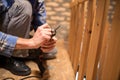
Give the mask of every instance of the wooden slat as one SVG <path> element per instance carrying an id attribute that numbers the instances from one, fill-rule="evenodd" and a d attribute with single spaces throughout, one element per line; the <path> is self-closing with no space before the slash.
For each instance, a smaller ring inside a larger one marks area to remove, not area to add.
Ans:
<path id="1" fill-rule="evenodd" d="M 120 77 L 120 58 L 119 60 L 120 52 L 120 31 L 119 24 L 120 26 L 119 20 L 120 22 L 120 9 L 119 11 L 120 4 L 119 6 L 120 2 L 119 0 L 116 0 L 117 2 L 116 10 L 115 15 L 113 21 L 112 30 L 111 35 L 108 35 L 109 31 L 109 25 L 107 20 L 107 16 L 108 8 L 110 0 L 97 0 L 97 10 L 96 7 L 96 0 L 89 0 L 90 2 L 88 8 L 88 15 L 85 29 L 84 36 L 83 38 L 82 36 L 84 29 L 84 6 L 80 7 L 77 5 L 82 5 L 88 0 L 74 0 L 71 8 L 72 9 L 71 24 L 69 42 L 69 51 L 72 64 L 73 64 L 74 70 L 76 72 L 77 65 L 80 64 L 79 76 L 79 80 L 82 80 L 84 75 L 85 75 L 85 70 L 86 70 L 86 74 L 87 80 L 96 80 L 96 75 L 98 80 L 119 80 L 118 77 L 119 75 Z M 82 49 L 80 52 L 81 44 L 82 42 Z M 84 68 L 86 68 L 86 61 L 87 63 L 87 70 Z M 98 63 L 99 61 L 99 68 L 97 68 Z M 109 41 L 108 37 L 111 36 Z M 92 31 L 92 34 L 89 33 Z M 81 9 L 81 10 L 78 9 L 82 8 Z"/>
<path id="2" fill-rule="evenodd" d="M 79 14 L 77 9 L 78 9 L 77 5 L 72 8 L 72 12 L 71 25 L 69 39 L 70 39 L 69 44 L 70 44 L 69 47 L 70 47 L 69 50 L 70 54 L 71 58 L 70 56 L 72 64 L 74 63 L 74 57 L 75 59 L 74 54 L 76 41 L 74 40 L 76 40 L 76 36 L 77 32 L 76 33 L 77 27 L 78 18 L 77 15 Z M 74 66 L 74 65 L 73 64 L 73 66 Z"/>
<path id="3" fill-rule="evenodd" d="M 83 78 L 85 75 L 86 63 L 88 52 L 89 45 L 90 37 L 92 31 L 91 28 L 92 30 L 93 17 L 94 13 L 93 12 L 93 1 L 94 0 L 88 2 L 88 9 L 87 16 L 87 20 L 85 28 L 84 36 L 83 41 L 83 50 L 81 52 L 81 56 L 79 64 L 80 64 L 79 75 L 79 80 L 83 80 Z"/>
<path id="4" fill-rule="evenodd" d="M 96 14 L 95 18 L 96 16 L 92 31 L 90 43 L 90 47 L 88 52 L 87 67 L 87 71 L 86 76 L 87 80 L 96 80 L 96 76 L 93 75 L 96 75 L 97 71 L 97 63 L 99 62 L 96 61 L 99 55 L 98 52 L 99 40 L 102 27 L 101 24 L 102 26 L 102 20 L 104 15 L 105 5 L 105 0 L 98 0 L 97 3 L 97 7 Z"/>
<path id="5" fill-rule="evenodd" d="M 73 68 L 74 67 L 74 63 L 75 55 L 75 51 L 76 39 L 77 35 L 76 37 L 77 33 L 76 30 L 77 32 L 77 26 L 78 16 L 77 18 L 78 14 L 78 7 L 76 5 L 74 9 L 75 11 L 74 16 L 75 14 L 75 19 L 73 24 L 74 26 L 74 30 L 73 28 L 74 32 L 73 32 L 71 37 L 73 38 L 72 51 L 72 56 L 71 60 L 73 64 Z"/>
<path id="6" fill-rule="evenodd" d="M 87 1 L 90 1 L 88 0 L 78 0 L 78 3 L 83 3 Z"/>
<path id="7" fill-rule="evenodd" d="M 69 32 L 69 44 L 68 48 L 69 46 L 68 50 L 70 57 L 70 61 L 72 57 L 72 47 L 73 41 L 72 37 L 71 37 L 73 32 L 75 31 L 73 31 L 74 27 L 73 24 L 75 16 L 74 18 L 74 7 L 72 7 L 71 10 L 71 22 L 70 27 L 71 25 Z M 71 62 L 72 62 L 72 61 L 71 60 Z"/>
<path id="8" fill-rule="evenodd" d="M 73 45 L 74 41 L 73 43 L 74 39 L 73 41 L 74 37 L 74 30 L 75 32 L 74 27 L 75 18 L 74 9 L 76 8 L 72 7 L 74 8 L 71 8 L 71 26 L 70 24 L 71 28 L 70 26 L 69 39 L 69 52 L 71 61 L 72 63 L 73 53 Z"/>
<path id="9" fill-rule="evenodd" d="M 119 59 L 120 55 L 120 7 L 119 3 L 120 5 L 120 0 L 115 0 L 117 1 L 116 4 L 115 12 L 112 24 L 112 30 L 110 34 L 110 40 L 108 41 L 109 45 L 106 55 L 108 55 L 105 57 L 104 66 L 103 64 L 103 69 L 101 77 L 101 80 L 119 80 L 120 78 L 120 57 Z"/>
<path id="10" fill-rule="evenodd" d="M 71 2 L 70 5 L 70 7 L 73 7 L 77 5 L 79 3 L 77 2 Z"/>
<path id="11" fill-rule="evenodd" d="M 76 6 L 76 5 L 85 3 L 86 1 L 90 1 L 88 0 L 73 0 L 70 5 L 72 6 L 70 7 Z"/>
<path id="12" fill-rule="evenodd" d="M 104 65 L 104 60 L 106 55 L 107 57 L 106 52 L 108 48 L 108 45 L 109 35 L 108 35 L 110 31 L 109 28 L 110 30 L 110 25 L 107 18 L 108 14 L 109 7 L 110 3 L 110 0 L 107 0 L 106 3 L 105 7 L 106 6 L 105 14 L 106 13 L 104 16 L 103 22 L 103 26 L 104 26 L 101 32 L 102 34 L 100 41 L 101 39 L 100 43 L 101 41 L 100 45 L 101 45 L 98 50 L 98 51 L 100 54 L 99 62 L 98 65 L 99 63 L 99 68 L 97 72 L 97 74 L 98 80 L 102 80 L 101 77 L 103 71 L 102 68 L 103 70 L 102 66 Z"/>
<path id="13" fill-rule="evenodd" d="M 75 22 L 73 23 L 74 25 L 74 30 L 75 30 L 73 34 L 75 35 L 73 35 L 74 37 L 74 41 L 72 49 L 73 50 L 72 54 L 73 53 L 72 57 L 73 56 L 72 60 L 71 58 L 73 65 L 73 69 L 75 65 L 74 66 L 75 53 L 75 47 L 77 42 L 76 41 L 77 35 L 76 37 L 77 33 L 77 31 L 76 33 L 78 26 L 77 27 L 78 19 L 78 6 L 76 4 L 75 9 L 76 10 L 75 14 L 76 18 L 75 16 Z"/>
<path id="14" fill-rule="evenodd" d="M 78 14 L 77 19 L 78 17 L 77 22 L 78 22 L 76 26 L 77 26 L 77 28 L 76 33 L 77 31 L 76 38 L 76 42 L 75 46 L 74 55 L 75 58 L 73 64 L 74 62 L 74 71 L 77 71 L 78 63 L 79 65 L 80 52 L 81 44 L 83 31 L 84 23 L 84 4 L 80 4 L 82 5 L 78 5 Z"/>
<path id="15" fill-rule="evenodd" d="M 108 39 L 109 35 L 108 37 L 109 29 L 109 23 L 107 21 L 106 23 L 104 32 L 102 45 L 100 53 L 102 54 L 100 54 L 99 63 L 100 66 L 97 72 L 98 76 L 98 80 L 101 80 L 101 77 L 103 70 L 102 66 L 104 65 L 104 60 L 107 55 L 106 56 L 106 52 L 108 48 Z"/>

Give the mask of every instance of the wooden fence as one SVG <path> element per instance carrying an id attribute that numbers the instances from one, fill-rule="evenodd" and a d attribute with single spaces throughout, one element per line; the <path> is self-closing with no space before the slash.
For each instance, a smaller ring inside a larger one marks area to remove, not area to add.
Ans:
<path id="1" fill-rule="evenodd" d="M 120 80 L 120 0 L 72 0 L 71 5 L 71 24 L 69 36 L 69 52 L 68 50 L 70 57 L 72 63 L 75 74 L 78 72 L 78 80 L 83 80 L 84 76 L 86 76 L 86 80 Z"/>

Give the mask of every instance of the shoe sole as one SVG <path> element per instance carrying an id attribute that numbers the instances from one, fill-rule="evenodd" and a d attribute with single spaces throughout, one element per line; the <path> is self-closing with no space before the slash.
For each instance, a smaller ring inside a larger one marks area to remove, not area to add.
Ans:
<path id="1" fill-rule="evenodd" d="M 22 76 L 27 76 L 31 74 L 31 70 L 26 72 L 21 72 L 17 73 L 19 72 L 14 72 L 13 70 L 8 68 L 9 67 L 4 66 L 3 68 L 7 70 L 13 74 L 15 75 Z"/>

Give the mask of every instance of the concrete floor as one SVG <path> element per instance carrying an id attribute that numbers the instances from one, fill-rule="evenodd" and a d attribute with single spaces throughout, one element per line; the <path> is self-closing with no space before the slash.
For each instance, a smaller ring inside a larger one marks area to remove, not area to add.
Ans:
<path id="1" fill-rule="evenodd" d="M 27 80 L 73 80 L 75 79 L 74 76 L 73 70 L 71 64 L 71 62 L 70 62 L 68 54 L 66 48 L 64 44 L 64 40 L 63 39 L 59 39 L 57 42 L 57 45 L 56 45 L 58 49 L 57 59 L 56 57 L 56 59 L 47 61 L 48 69 L 46 73 L 44 78 L 38 78 L 40 79 L 34 78 L 24 79 Z M 22 78 L 27 76 L 18 76 L 14 75 L 8 71 L 2 68 L 0 68 L 0 80 L 4 80 L 3 79 L 8 77 L 12 77 L 16 80 L 20 80 Z M 35 63 L 32 61 L 27 61 L 26 64 L 31 68 L 32 72 L 30 76 L 34 76 L 35 75 L 39 76 L 39 70 L 36 64 L 37 63 Z M 10 80 L 12 79 L 8 79 L 6 80 Z"/>

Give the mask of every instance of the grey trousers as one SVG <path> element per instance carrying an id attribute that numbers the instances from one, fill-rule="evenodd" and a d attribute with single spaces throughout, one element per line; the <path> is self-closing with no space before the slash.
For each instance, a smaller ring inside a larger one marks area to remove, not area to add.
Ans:
<path id="1" fill-rule="evenodd" d="M 0 30 L 5 33 L 13 35 L 24 38 L 29 38 L 30 27 L 31 23 L 32 9 L 32 7 L 30 3 L 26 0 L 15 0 L 15 2 L 8 11 L 8 12 L 5 13 L 4 16 L 2 23 L 0 25 Z M 24 57 L 28 56 L 28 50 L 15 50 L 13 54 L 13 56 L 18 57 Z"/>

